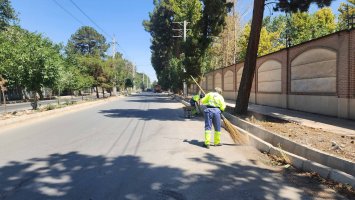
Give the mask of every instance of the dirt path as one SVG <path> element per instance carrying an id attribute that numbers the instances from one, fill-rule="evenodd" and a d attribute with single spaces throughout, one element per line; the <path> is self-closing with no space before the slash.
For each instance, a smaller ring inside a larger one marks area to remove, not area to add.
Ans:
<path id="1" fill-rule="evenodd" d="M 341 135 L 326 131 L 318 128 L 314 128 L 308 127 L 292 122 L 268 116 L 263 115 L 256 113 L 250 112 L 244 116 L 238 116 L 256 125 L 262 126 L 265 129 L 275 133 L 297 143 L 302 144 L 308 147 L 317 149 L 324 152 L 343 158 L 350 160 L 355 163 L 355 140 L 354 136 L 346 135 Z M 228 107 L 227 110 L 231 112 L 233 108 Z"/>

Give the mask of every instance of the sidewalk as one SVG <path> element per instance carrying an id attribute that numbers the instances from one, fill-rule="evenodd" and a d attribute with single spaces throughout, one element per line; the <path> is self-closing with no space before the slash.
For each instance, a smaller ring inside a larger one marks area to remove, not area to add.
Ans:
<path id="1" fill-rule="evenodd" d="M 265 115 L 274 117 L 282 119 L 300 124 L 308 127 L 319 128 L 323 129 L 325 131 L 331 132 L 343 135 L 355 136 L 355 121 L 338 118 L 322 115 L 309 113 L 298 111 L 268 106 L 259 105 L 253 104 L 249 104 L 248 110 Z M 226 104 L 231 107 L 235 107 L 235 101 L 231 100 L 226 100 Z"/>

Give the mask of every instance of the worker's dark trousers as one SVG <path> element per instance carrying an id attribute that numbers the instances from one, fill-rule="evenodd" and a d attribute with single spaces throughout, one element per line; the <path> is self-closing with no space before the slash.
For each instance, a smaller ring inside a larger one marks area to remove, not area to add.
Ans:
<path id="1" fill-rule="evenodd" d="M 211 135 L 212 125 L 213 124 L 215 131 L 214 138 L 214 142 L 215 144 L 219 144 L 220 143 L 221 127 L 221 112 L 219 108 L 208 108 L 204 110 L 205 114 L 205 143 L 206 145 L 210 145 L 210 139 Z"/>

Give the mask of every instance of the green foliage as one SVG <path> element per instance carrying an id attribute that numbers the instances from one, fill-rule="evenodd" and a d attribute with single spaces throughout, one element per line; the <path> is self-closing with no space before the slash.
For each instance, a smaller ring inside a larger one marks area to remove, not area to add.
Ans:
<path id="1" fill-rule="evenodd" d="M 115 87 L 119 87 L 122 91 L 125 87 L 125 79 L 128 77 L 133 79 L 133 75 L 134 67 L 132 63 L 128 60 L 124 59 L 120 53 L 118 53 L 113 57 L 115 58 L 110 58 L 106 61 L 108 65 L 112 68 L 112 73 L 110 76 L 112 79 L 113 84 Z"/>
<path id="2" fill-rule="evenodd" d="M 228 4 L 226 0 L 201 0 L 203 4 L 203 14 L 200 23 L 202 35 L 201 42 L 201 47 L 202 51 L 207 50 L 212 41 L 211 35 L 212 36 L 217 36 L 222 30 L 226 23 L 225 18 L 230 10 L 233 4 L 229 2 Z"/>
<path id="3" fill-rule="evenodd" d="M 150 19 L 143 22 L 146 31 L 150 33 L 152 37 L 152 43 L 151 48 L 152 54 L 151 61 L 157 75 L 159 83 L 163 88 L 177 89 L 182 89 L 182 81 L 190 75 L 197 77 L 201 75 L 204 70 L 201 66 L 206 66 L 206 53 L 212 41 L 211 36 L 218 35 L 222 30 L 225 23 L 225 18 L 231 5 L 224 0 L 163 0 L 159 1 L 154 1 L 155 9 L 150 15 Z M 178 39 L 172 37 L 178 33 L 172 29 L 181 29 L 182 27 L 172 23 L 185 21 L 189 22 L 188 29 L 192 29 L 187 34 L 187 41 L 184 42 Z M 178 77 L 179 84 L 173 85 L 172 73 Z M 185 68 L 186 74 L 183 73 Z"/>
<path id="4" fill-rule="evenodd" d="M 339 13 L 338 19 L 337 30 L 344 30 L 349 28 L 348 25 L 348 20 L 349 16 L 353 15 L 354 17 L 355 13 L 355 0 L 347 0 L 347 3 L 341 3 L 338 9 Z"/>
<path id="5" fill-rule="evenodd" d="M 312 3 L 316 3 L 320 8 L 327 6 L 331 6 L 330 5 L 333 0 L 290 0 L 278 0 L 275 7 L 274 8 L 275 11 L 290 12 L 304 12 L 308 11 L 310 6 Z"/>
<path id="6" fill-rule="evenodd" d="M 260 35 L 260 39 L 258 51 L 258 56 L 262 56 L 279 50 L 285 47 L 285 44 L 283 39 L 281 39 L 281 33 L 283 25 L 281 24 L 280 23 L 280 27 L 273 27 L 271 28 L 266 26 L 262 27 Z M 245 26 L 238 44 L 240 47 L 241 51 L 240 51 L 238 60 L 244 60 L 246 55 L 247 46 L 249 38 L 251 28 L 251 24 L 248 24 Z M 276 32 L 271 32 L 273 30 Z M 270 31 L 269 33 L 268 28 Z"/>
<path id="7" fill-rule="evenodd" d="M 133 84 L 137 86 L 139 86 L 140 89 L 144 90 L 149 87 L 150 87 L 150 79 L 146 74 L 142 73 L 136 73 L 136 74 L 133 81 L 134 82 Z"/>
<path id="8" fill-rule="evenodd" d="M 336 26 L 335 17 L 330 8 L 322 8 L 315 13 L 311 14 L 305 12 L 301 13 L 299 12 L 292 15 L 291 20 L 290 35 L 293 45 L 299 44 L 331 33 L 336 30 Z"/>
<path id="9" fill-rule="evenodd" d="M 150 15 L 150 20 L 145 20 L 143 23 L 145 30 L 149 32 L 152 37 L 152 41 L 151 50 L 152 54 L 151 59 L 152 65 L 156 72 L 159 83 L 162 79 L 163 72 L 169 70 L 169 60 L 173 57 L 174 51 L 174 46 L 176 45 L 176 41 L 173 37 L 174 33 L 172 29 L 173 29 L 173 22 L 174 18 L 173 17 L 174 13 L 171 7 L 171 4 L 169 0 L 163 0 L 161 1 L 156 1 L 154 11 Z M 169 88 L 169 85 L 162 84 L 163 87 Z M 169 77 L 165 77 L 166 80 Z"/>
<path id="10" fill-rule="evenodd" d="M 65 62 L 64 66 L 60 68 L 60 75 L 56 87 L 59 91 L 69 90 L 70 91 L 80 90 L 87 88 L 91 88 L 93 86 L 94 82 L 94 78 L 88 74 L 87 70 L 83 67 L 78 67 L 78 63 L 77 59 L 73 59 L 72 57 L 66 59 Z"/>
<path id="11" fill-rule="evenodd" d="M 0 0 L 0 32 L 2 29 L 3 31 L 5 27 L 10 25 L 10 23 L 16 21 L 17 19 L 16 13 L 12 7 L 11 4 L 10 0 Z"/>
<path id="12" fill-rule="evenodd" d="M 48 111 L 49 110 L 53 110 L 57 108 L 57 106 L 53 104 L 47 104 L 44 108 L 44 110 Z"/>
<path id="13" fill-rule="evenodd" d="M 44 38 L 42 35 L 24 30 L 19 27 L 8 27 L 6 30 L 0 33 L 0 58 L 2 61 L 0 64 L 0 74 L 3 74 L 8 81 L 10 87 L 15 87 L 19 86 L 25 88 L 29 91 L 37 92 L 41 95 L 42 94 L 41 89 L 45 87 L 53 88 L 59 76 L 59 69 L 63 62 L 60 52 L 60 46 L 53 44 L 48 38 Z"/>
<path id="14" fill-rule="evenodd" d="M 67 55 L 68 54 L 92 55 L 91 56 L 99 55 L 103 57 L 109 46 L 106 42 L 106 40 L 104 36 L 96 31 L 94 28 L 88 26 L 84 26 L 75 31 L 77 32 L 73 34 L 68 42 L 66 52 L 67 50 Z"/>
<path id="15" fill-rule="evenodd" d="M 130 78 L 126 79 L 125 80 L 125 89 L 130 88 L 132 88 L 134 86 L 133 83 L 132 79 L 128 79 Z"/>
<path id="16" fill-rule="evenodd" d="M 287 18 L 284 16 L 280 15 L 272 19 L 270 16 L 265 17 L 263 21 L 263 26 L 261 30 L 260 36 L 260 40 L 258 50 L 258 56 L 262 56 L 279 50 L 286 47 L 286 37 L 289 37 L 293 46 L 313 39 L 318 38 L 331 33 L 335 31 L 336 27 L 335 16 L 330 8 L 323 8 L 312 14 L 305 12 L 298 12 L 291 15 L 291 17 Z M 250 33 L 251 27 L 251 23 L 247 23 L 242 32 L 238 45 L 240 47 L 239 60 L 244 60 L 246 55 L 246 51 Z M 286 31 L 288 31 L 288 36 L 286 36 Z"/>

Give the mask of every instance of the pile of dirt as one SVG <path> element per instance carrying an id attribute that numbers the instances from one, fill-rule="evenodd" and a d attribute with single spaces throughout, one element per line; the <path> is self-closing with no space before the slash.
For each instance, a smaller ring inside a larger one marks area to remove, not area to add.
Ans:
<path id="1" fill-rule="evenodd" d="M 258 113 L 248 112 L 248 114 L 241 116 L 237 116 L 263 128 L 267 130 L 279 135 L 287 138 L 292 141 L 306 146 L 312 148 L 331 154 L 335 156 L 347 159 L 355 163 L 355 137 L 350 135 L 342 135 L 323 130 L 323 129 L 309 127 L 298 124 L 294 122 L 291 122 L 269 116 L 262 115 Z M 226 112 L 233 113 L 233 107 L 227 107 Z"/>

